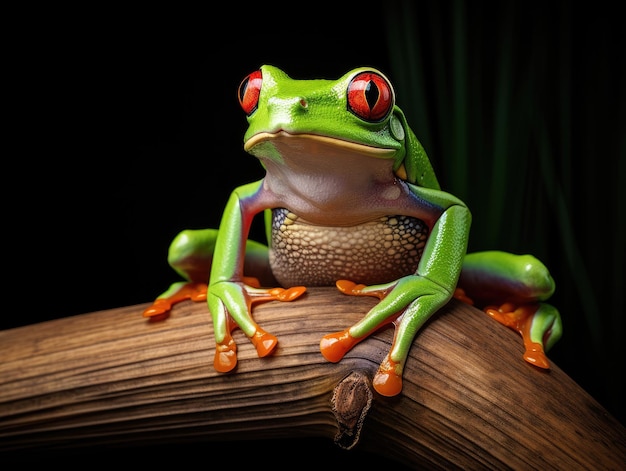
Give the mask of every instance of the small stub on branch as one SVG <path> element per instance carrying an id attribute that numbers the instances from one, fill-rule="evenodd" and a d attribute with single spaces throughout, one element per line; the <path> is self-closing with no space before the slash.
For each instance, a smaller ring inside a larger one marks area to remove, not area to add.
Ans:
<path id="1" fill-rule="evenodd" d="M 338 383 L 334 390 L 332 398 L 332 409 L 338 424 L 338 431 L 334 440 L 337 445 L 342 448 L 348 450 L 354 447 L 358 442 L 364 420 L 373 400 L 373 395 L 370 382 L 368 378 L 364 373 L 358 372 L 352 372 Z"/>

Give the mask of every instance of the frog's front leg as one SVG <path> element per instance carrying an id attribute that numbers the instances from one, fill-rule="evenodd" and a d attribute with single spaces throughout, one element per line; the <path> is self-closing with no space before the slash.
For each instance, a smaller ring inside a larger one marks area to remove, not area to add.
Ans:
<path id="1" fill-rule="evenodd" d="M 420 327 L 451 298 L 451 293 L 440 285 L 422 276 L 410 275 L 392 283 L 370 286 L 358 285 L 345 279 L 337 282 L 338 289 L 347 295 L 370 296 L 378 297 L 381 301 L 360 321 L 344 331 L 327 335 L 320 342 L 321 352 L 328 361 L 337 362 L 355 345 L 383 326 L 393 322 L 395 331 L 392 347 L 380 365 L 373 381 L 374 388 L 383 396 L 393 396 L 399 394 L 402 389 L 402 373 L 413 340 Z"/>
<path id="2" fill-rule="evenodd" d="M 232 370 L 237 364 L 236 345 L 231 334 L 237 326 L 245 333 L 255 347 L 259 357 L 264 357 L 271 353 L 277 344 L 277 338 L 264 330 L 254 321 L 251 315 L 253 303 L 272 300 L 285 301 L 293 301 L 306 291 L 304 287 L 293 287 L 288 289 L 278 288 L 265 289 L 248 285 L 242 282 L 221 281 L 211 284 L 207 300 L 213 322 L 216 347 L 214 362 L 215 369 L 220 372 L 227 372 Z"/>
<path id="3" fill-rule="evenodd" d="M 342 280 L 337 283 L 337 287 L 345 294 L 375 296 L 381 301 L 370 310 L 364 318 L 346 330 L 325 336 L 319 345 L 323 355 L 330 361 L 337 362 L 356 344 L 384 325 L 394 323 L 395 333 L 390 351 L 381 363 L 373 381 L 375 389 L 382 395 L 389 396 L 399 394 L 402 388 L 402 373 L 413 339 L 422 325 L 436 312 L 450 300 L 457 282 L 466 248 L 471 215 L 465 206 L 458 200 L 443 193 L 436 193 L 423 189 L 414 190 L 430 196 L 430 200 L 448 206 L 442 213 L 434 225 L 415 273 L 386 284 L 370 286 L 358 285 L 349 281 Z"/>
<path id="4" fill-rule="evenodd" d="M 256 302 L 271 300 L 291 301 L 299 297 L 307 290 L 303 286 L 297 286 L 287 289 L 279 288 L 261 288 L 247 284 L 244 275 L 245 270 L 244 257 L 247 237 L 253 217 L 260 212 L 267 209 L 269 203 L 263 202 L 264 190 L 262 180 L 238 188 L 232 193 L 225 208 L 215 246 L 215 261 L 212 265 L 207 299 L 208 307 L 212 316 L 216 346 L 214 365 L 218 371 L 225 372 L 232 370 L 237 363 L 236 346 L 230 333 L 235 327 L 239 327 L 255 346 L 260 357 L 266 356 L 273 350 L 277 343 L 276 337 L 264 331 L 252 318 L 252 305 Z"/>
<path id="5" fill-rule="evenodd" d="M 495 320 L 516 331 L 522 336 L 525 348 L 524 359 L 537 367 L 549 369 L 549 362 L 545 354 L 562 336 L 562 322 L 558 310 L 553 306 L 544 302 L 552 295 L 555 289 L 554 281 L 545 265 L 532 255 L 517 255 L 500 251 L 485 251 L 468 254 L 465 259 L 459 282 L 460 291 L 455 296 L 482 309 Z"/>

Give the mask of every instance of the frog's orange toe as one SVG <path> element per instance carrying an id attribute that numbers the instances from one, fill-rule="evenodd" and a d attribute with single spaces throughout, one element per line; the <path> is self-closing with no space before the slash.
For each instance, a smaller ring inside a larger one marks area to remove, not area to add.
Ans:
<path id="1" fill-rule="evenodd" d="M 550 369 L 550 365 L 548 360 L 544 352 L 543 347 L 540 343 L 531 342 L 526 346 L 526 350 L 523 356 L 524 360 L 540 368 L 546 369 Z"/>
<path id="2" fill-rule="evenodd" d="M 185 283 L 173 294 L 167 297 L 157 298 L 150 307 L 143 311 L 143 316 L 148 317 L 150 321 L 157 321 L 166 319 L 169 315 L 173 305 L 187 299 L 190 299 L 195 302 L 205 301 L 207 297 L 207 283 Z"/>
<path id="3" fill-rule="evenodd" d="M 274 335 L 270 334 L 259 327 L 250 339 L 257 351 L 259 357 L 264 357 L 268 355 L 273 351 L 277 344 L 278 340 Z"/>
<path id="4" fill-rule="evenodd" d="M 306 287 L 302 286 L 296 286 L 287 289 L 279 288 L 275 288 L 269 291 L 270 295 L 276 300 L 284 302 L 289 302 L 294 300 L 298 298 L 306 292 Z"/>
<path id="5" fill-rule="evenodd" d="M 346 330 L 324 336 L 320 342 L 320 350 L 323 356 L 329 361 L 335 363 L 340 361 L 344 356 L 358 341 L 350 335 L 347 329 Z"/>
<path id="6" fill-rule="evenodd" d="M 384 396 L 390 397 L 398 395 L 402 390 L 402 365 L 387 357 L 380 366 L 373 380 L 373 386 L 378 393 Z"/>
<path id="7" fill-rule="evenodd" d="M 362 289 L 366 287 L 365 285 L 361 284 L 357 284 L 349 280 L 336 280 L 336 286 L 338 290 L 345 294 L 353 295 L 357 295 L 361 294 Z"/>
<path id="8" fill-rule="evenodd" d="M 190 295 L 190 299 L 195 302 L 197 302 L 206 301 L 207 297 L 207 292 L 206 285 L 204 285 L 204 289 L 200 289 L 196 291 Z"/>
<path id="9" fill-rule="evenodd" d="M 172 306 L 169 300 L 165 298 L 161 298 L 155 300 L 152 305 L 143 311 L 143 317 L 148 317 L 152 321 L 158 321 L 166 319 L 169 315 Z"/>
<path id="10" fill-rule="evenodd" d="M 217 343 L 214 358 L 214 367 L 216 371 L 224 373 L 233 370 L 237 363 L 237 357 L 236 353 L 237 349 L 236 345 L 232 337 L 226 337 L 222 343 Z"/>

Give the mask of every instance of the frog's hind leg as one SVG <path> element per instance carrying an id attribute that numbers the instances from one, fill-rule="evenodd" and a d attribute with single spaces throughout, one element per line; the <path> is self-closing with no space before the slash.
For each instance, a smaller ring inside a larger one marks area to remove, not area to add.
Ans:
<path id="1" fill-rule="evenodd" d="M 210 229 L 184 230 L 175 237 L 169 247 L 168 254 L 168 264 L 187 281 L 174 282 L 167 290 L 159 295 L 153 303 L 143 312 L 143 316 L 153 321 L 162 320 L 168 317 L 173 305 L 181 301 L 189 299 L 197 302 L 206 300 L 209 276 L 217 234 L 218 230 Z"/>
<path id="2" fill-rule="evenodd" d="M 546 353 L 562 335 L 562 324 L 560 314 L 556 308 L 543 302 L 553 294 L 555 287 L 553 279 L 545 266 L 537 259 L 530 255 L 518 255 L 497 251 L 489 251 L 467 254 L 459 281 L 459 288 L 455 294 L 456 298 L 468 303 L 473 304 L 482 309 L 495 320 L 516 331 L 522 336 L 525 347 L 524 359 L 531 364 L 546 369 L 550 368 Z"/>
<path id="3" fill-rule="evenodd" d="M 500 306 L 488 306 L 483 310 L 498 322 L 519 332 L 523 339 L 525 350 L 523 357 L 527 362 L 543 369 L 550 369 L 550 364 L 545 354 L 561 336 L 562 332 L 561 318 L 555 307 L 546 303 L 534 303 L 517 306 L 511 303 L 505 303 Z"/>
<path id="4" fill-rule="evenodd" d="M 174 238 L 169 247 L 168 254 L 168 263 L 185 281 L 175 282 L 165 291 L 158 296 L 150 307 L 143 311 L 143 316 L 153 321 L 163 320 L 168 317 L 174 304 L 189 299 L 196 302 L 205 301 L 207 297 L 207 289 L 218 230 L 214 229 L 202 229 L 198 230 L 183 230 Z M 269 284 L 275 283 L 269 265 L 268 246 L 249 239 L 246 243 L 246 249 L 244 263 L 244 281 L 252 286 L 259 286 L 261 282 Z"/>
<path id="5" fill-rule="evenodd" d="M 152 322 L 164 320 L 168 317 L 174 304 L 187 299 L 198 302 L 206 299 L 207 287 L 207 283 L 175 282 L 165 292 L 158 296 L 152 304 L 143 311 L 143 316 L 148 318 Z"/>

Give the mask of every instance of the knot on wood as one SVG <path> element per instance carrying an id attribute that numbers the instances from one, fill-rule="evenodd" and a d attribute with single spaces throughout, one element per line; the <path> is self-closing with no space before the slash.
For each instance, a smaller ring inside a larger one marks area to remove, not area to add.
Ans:
<path id="1" fill-rule="evenodd" d="M 340 447 L 347 450 L 351 449 L 357 444 L 364 420 L 373 400 L 373 395 L 370 382 L 367 376 L 363 373 L 357 371 L 351 373 L 338 383 L 334 389 L 332 399 L 332 409 L 338 424 L 338 432 L 335 437 L 334 441 Z"/>

